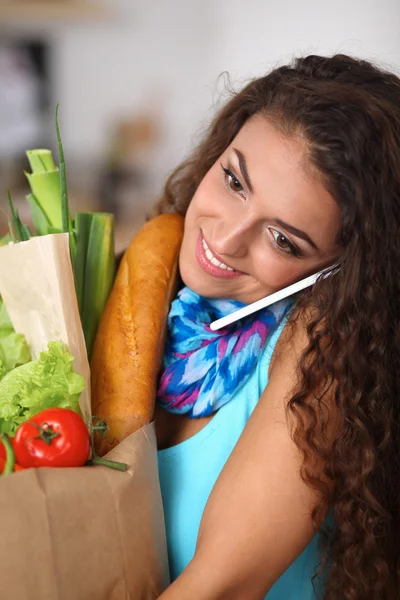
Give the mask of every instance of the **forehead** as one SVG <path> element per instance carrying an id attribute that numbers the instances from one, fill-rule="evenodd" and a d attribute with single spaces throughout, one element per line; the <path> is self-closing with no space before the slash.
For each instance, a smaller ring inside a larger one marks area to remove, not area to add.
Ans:
<path id="1" fill-rule="evenodd" d="M 266 119 L 258 115 L 245 123 L 224 154 L 235 160 L 235 148 L 241 151 L 245 157 L 249 175 L 260 210 L 264 209 L 270 211 L 272 206 L 281 214 L 286 213 L 296 219 L 296 225 L 307 225 L 307 230 L 312 232 L 313 228 L 310 218 L 315 222 L 315 228 L 332 225 L 338 227 L 339 208 L 333 197 L 325 188 L 321 177 L 308 161 L 306 141 L 298 134 L 288 136 Z"/>

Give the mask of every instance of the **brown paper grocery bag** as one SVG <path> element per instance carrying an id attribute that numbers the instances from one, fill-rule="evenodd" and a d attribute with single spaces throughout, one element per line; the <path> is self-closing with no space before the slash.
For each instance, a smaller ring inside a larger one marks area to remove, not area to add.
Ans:
<path id="1" fill-rule="evenodd" d="M 108 454 L 107 458 L 129 464 L 129 469 L 125 473 L 101 466 L 57 469 L 48 468 L 30 469 L 0 478 L 0 597 L 9 600 L 150 600 L 158 597 L 169 583 L 164 521 L 158 474 L 155 431 L 153 422 L 131 435 Z"/>
<path id="2" fill-rule="evenodd" d="M 74 358 L 74 370 L 85 378 L 85 388 L 79 400 L 81 411 L 86 422 L 90 421 L 90 372 L 83 331 L 80 318 L 70 255 L 69 237 L 67 233 L 34 237 L 25 242 L 11 243 L 0 248 L 0 293 L 15 330 L 25 336 L 33 359 L 37 358 L 50 341 L 62 341 Z"/>

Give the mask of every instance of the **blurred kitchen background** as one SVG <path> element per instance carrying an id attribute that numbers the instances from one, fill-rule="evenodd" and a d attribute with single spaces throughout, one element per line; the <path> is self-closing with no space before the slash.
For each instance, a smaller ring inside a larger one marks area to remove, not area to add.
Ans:
<path id="1" fill-rule="evenodd" d="M 250 77 L 259 75 L 299 54 L 344 52 L 372 59 L 400 73 L 400 0 L 279 0 L 63 0 L 0 0 L 0 235 L 5 233 L 7 226 L 7 192 L 9 188 L 23 220 L 28 222 L 29 216 L 24 199 L 28 187 L 23 173 L 28 167 L 24 150 L 48 146 L 56 153 L 54 117 L 56 104 L 60 103 L 59 118 L 65 153 L 71 207 L 73 211 L 99 210 L 112 211 L 116 218 L 117 249 L 124 248 L 159 196 L 168 173 L 185 157 L 201 135 L 218 106 L 226 100 L 230 88 L 239 89 Z"/>

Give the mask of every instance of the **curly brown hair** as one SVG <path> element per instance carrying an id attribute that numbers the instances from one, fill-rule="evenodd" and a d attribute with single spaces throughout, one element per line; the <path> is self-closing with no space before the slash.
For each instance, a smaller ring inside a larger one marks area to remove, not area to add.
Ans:
<path id="1" fill-rule="evenodd" d="M 322 498 L 313 515 L 316 524 L 326 505 L 332 505 L 335 527 L 326 544 L 322 565 L 326 573 L 324 600 L 394 600 L 400 597 L 400 79 L 368 62 L 343 55 L 323 57 L 313 55 L 293 60 L 292 64 L 280 67 L 263 77 L 252 80 L 243 90 L 233 96 L 212 122 L 203 140 L 188 159 L 169 175 L 158 212 L 174 211 L 183 215 L 203 177 L 232 141 L 246 121 L 256 113 L 266 117 L 288 135 L 301 134 L 306 143 L 310 163 L 319 174 L 341 209 L 341 228 L 338 235 L 341 268 L 336 274 L 319 282 L 313 289 L 298 299 L 298 311 L 311 307 L 313 316 L 307 327 L 309 344 L 299 362 L 300 384 L 288 404 L 288 410 L 295 419 L 294 440 L 303 454 L 302 478 L 311 486 L 319 490 Z M 340 417 L 340 425 L 333 441 L 327 430 L 328 397 Z M 316 476 L 314 466 L 316 457 L 322 460 L 324 467 Z"/>

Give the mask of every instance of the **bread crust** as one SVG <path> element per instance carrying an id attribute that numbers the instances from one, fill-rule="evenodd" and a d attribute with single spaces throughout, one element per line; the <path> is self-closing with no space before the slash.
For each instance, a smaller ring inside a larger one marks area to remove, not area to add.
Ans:
<path id="1" fill-rule="evenodd" d="M 182 243 L 184 218 L 179 215 L 170 213 L 158 216 L 145 224 L 135 236 L 123 257 L 110 295 L 99 325 L 91 361 L 92 414 L 106 421 L 109 428 L 104 439 L 96 444 L 98 453 L 102 455 L 132 433 L 153 419 L 157 382 L 164 348 L 167 318 L 171 302 L 176 292 L 179 251 Z"/>

